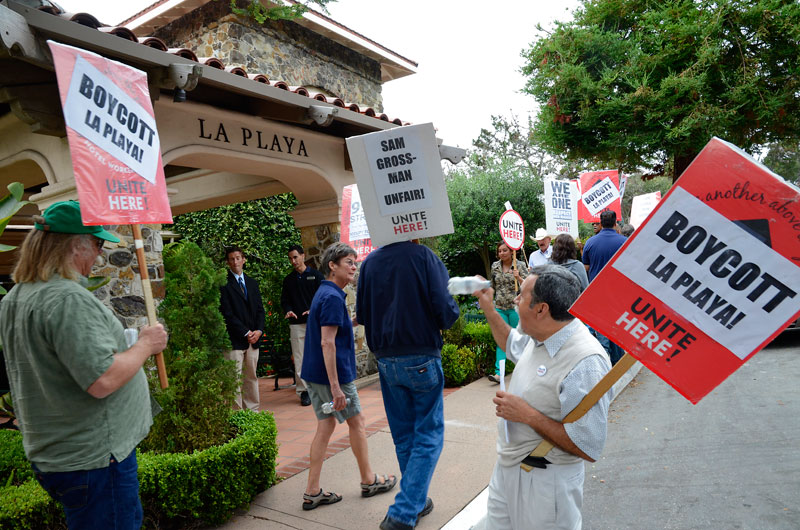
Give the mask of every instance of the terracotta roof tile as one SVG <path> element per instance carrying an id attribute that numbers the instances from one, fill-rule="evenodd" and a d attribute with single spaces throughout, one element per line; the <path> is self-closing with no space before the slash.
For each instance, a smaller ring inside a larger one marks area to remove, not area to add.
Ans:
<path id="1" fill-rule="evenodd" d="M 168 47 L 164 41 L 156 37 L 145 37 L 138 39 L 139 43 L 144 45 L 150 47 L 166 52 L 168 51 Z"/>
<path id="2" fill-rule="evenodd" d="M 320 101 L 329 103 L 340 108 L 399 125 L 409 124 L 398 118 L 391 119 L 384 113 L 378 114 L 371 106 L 361 110 L 360 106 L 353 102 L 346 102 L 337 96 L 323 93 L 303 86 L 290 86 L 285 82 L 280 80 L 272 82 L 263 73 L 248 74 L 243 67 L 235 65 L 225 65 L 218 57 L 197 57 L 193 50 L 186 48 L 168 48 L 164 41 L 156 37 L 137 38 L 133 32 L 124 26 L 113 27 L 102 24 L 99 20 L 89 13 L 72 13 L 62 12 L 53 6 L 41 6 L 39 10 L 106 33 L 115 35 L 161 51 L 175 55 L 252 80 L 252 81 L 269 85 Z"/>

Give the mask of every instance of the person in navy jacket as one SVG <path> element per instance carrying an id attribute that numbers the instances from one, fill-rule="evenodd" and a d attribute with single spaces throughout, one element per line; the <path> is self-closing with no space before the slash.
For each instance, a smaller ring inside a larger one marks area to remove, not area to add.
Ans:
<path id="1" fill-rule="evenodd" d="M 258 412 L 260 407 L 259 389 L 256 371 L 259 354 L 258 344 L 263 334 L 265 323 L 265 314 L 257 281 L 244 275 L 243 270 L 246 259 L 240 247 L 234 246 L 226 249 L 226 261 L 229 267 L 227 284 L 221 287 L 220 309 L 226 324 L 232 348 L 224 357 L 236 362 L 238 371 L 244 375 L 241 389 L 237 396 L 234 408 L 246 408 Z"/>

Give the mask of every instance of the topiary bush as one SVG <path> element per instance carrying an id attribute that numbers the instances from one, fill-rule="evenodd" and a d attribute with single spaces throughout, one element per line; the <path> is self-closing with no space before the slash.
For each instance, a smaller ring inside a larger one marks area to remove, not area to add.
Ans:
<path id="1" fill-rule="evenodd" d="M 468 322 L 464 327 L 464 343 L 475 352 L 476 363 L 476 367 L 473 379 L 477 379 L 489 373 L 494 373 L 494 369 L 496 345 L 495 341 L 488 323 L 482 322 Z"/>
<path id="2" fill-rule="evenodd" d="M 228 519 L 234 509 L 244 506 L 258 493 L 270 487 L 276 482 L 275 463 L 277 453 L 276 428 L 273 416 L 269 412 L 237 411 L 228 418 L 235 437 L 227 443 L 191 453 L 168 454 L 141 453 L 137 455 L 139 467 L 140 494 L 145 513 L 144 528 L 176 528 L 197 527 L 201 522 L 217 525 Z M 66 527 L 61 509 L 32 476 L 30 465 L 24 458 L 21 433 L 15 431 L 0 431 L 0 529 L 60 529 Z"/>
<path id="3" fill-rule="evenodd" d="M 275 463 L 278 451 L 276 440 L 277 430 L 272 414 L 265 411 L 258 413 L 248 410 L 240 410 L 231 415 L 230 422 L 237 434 L 235 438 L 225 444 L 192 453 L 173 453 L 163 454 L 143 453 L 139 455 L 139 470 L 140 494 L 145 511 L 145 527 L 161 528 L 166 525 L 184 527 L 188 523 L 200 520 L 217 526 L 230 518 L 234 509 L 246 506 L 254 496 L 270 487 L 276 482 Z"/>
<path id="4" fill-rule="evenodd" d="M 167 453 L 190 452 L 224 443 L 232 436 L 229 418 L 240 378 L 233 361 L 225 360 L 223 354 L 231 348 L 223 318 L 219 311 L 220 288 L 226 280 L 226 272 L 215 266 L 195 243 L 185 241 L 165 247 L 164 254 L 166 296 L 159 307 L 159 314 L 169 332 L 169 340 L 164 355 L 170 387 L 161 390 L 155 371 L 149 371 L 151 391 L 163 410 L 155 419 L 149 435 L 142 441 L 140 448 L 144 451 Z"/>
<path id="5" fill-rule="evenodd" d="M 473 351 L 465 347 L 460 348 L 453 344 L 445 344 L 442 349 L 441 353 L 442 359 L 442 365 L 446 386 L 460 386 L 466 382 L 471 381 L 475 372 L 475 355 Z"/>

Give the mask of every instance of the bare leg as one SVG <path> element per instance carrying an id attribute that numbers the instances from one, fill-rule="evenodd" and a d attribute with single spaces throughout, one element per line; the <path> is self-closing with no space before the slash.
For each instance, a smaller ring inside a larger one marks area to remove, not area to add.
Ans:
<path id="1" fill-rule="evenodd" d="M 349 435 L 351 447 L 356 458 L 361 477 L 361 483 L 366 484 L 372 484 L 376 477 L 370 466 L 368 454 L 368 446 L 366 436 L 364 419 L 362 414 L 358 414 L 346 420 L 349 428 Z"/>
<path id="2" fill-rule="evenodd" d="M 310 448 L 310 465 L 307 485 L 305 493 L 312 495 L 317 495 L 320 491 L 320 478 L 322 465 L 330 438 L 336 426 L 336 421 L 334 417 L 330 417 L 322 420 L 318 420 L 317 429 Z"/>

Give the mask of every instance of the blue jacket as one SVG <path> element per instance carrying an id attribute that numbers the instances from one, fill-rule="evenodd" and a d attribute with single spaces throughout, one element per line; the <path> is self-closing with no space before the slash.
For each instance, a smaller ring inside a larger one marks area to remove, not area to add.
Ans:
<path id="1" fill-rule="evenodd" d="M 369 255 L 361 265 L 358 283 L 356 313 L 358 322 L 364 325 L 369 348 L 377 358 L 406 355 L 428 355 L 440 357 L 442 344 L 441 330 L 450 328 L 459 316 L 458 306 L 447 290 L 448 272 L 439 258 L 428 247 L 410 242 L 398 242 L 380 248 Z"/>

